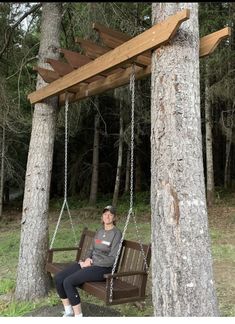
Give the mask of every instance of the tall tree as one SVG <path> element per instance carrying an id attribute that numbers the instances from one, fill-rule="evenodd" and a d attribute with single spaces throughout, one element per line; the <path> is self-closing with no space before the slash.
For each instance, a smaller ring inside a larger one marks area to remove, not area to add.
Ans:
<path id="1" fill-rule="evenodd" d="M 206 128 L 205 126 L 206 136 L 205 134 L 206 140 L 206 169 L 207 179 L 206 183 L 207 201 L 208 206 L 212 206 L 213 205 L 214 197 L 214 177 L 213 156 L 213 146 L 212 125 L 213 121 L 212 120 L 212 116 L 211 111 L 212 107 L 211 102 L 209 95 L 209 89 L 210 85 L 209 78 L 209 70 L 208 61 L 206 61 L 205 86 L 205 122 Z"/>
<path id="2" fill-rule="evenodd" d="M 118 150 L 117 161 L 116 176 L 114 190 L 112 203 L 114 207 L 115 206 L 117 205 L 120 187 L 121 178 L 121 174 L 123 161 L 123 153 L 124 135 L 124 131 L 123 110 L 125 91 L 126 93 L 125 88 L 117 88 L 119 89 L 115 89 L 114 94 L 115 92 L 116 102 L 118 103 L 119 107 L 119 125 L 120 123 L 119 129 Z"/>
<path id="3" fill-rule="evenodd" d="M 29 149 L 25 183 L 25 188 L 23 205 L 21 235 L 19 258 L 17 274 L 17 284 L 15 294 L 16 299 L 25 300 L 32 300 L 46 295 L 48 291 L 48 282 L 45 270 L 46 257 L 48 245 L 48 215 L 50 184 L 52 164 L 53 150 L 58 99 L 54 97 L 43 102 L 35 105 L 33 117 L 31 137 Z M 39 65 L 45 68 L 49 66 L 45 62 L 48 57 L 56 59 L 59 57 L 59 41 L 61 18 L 61 3 L 43 3 L 42 8 L 41 37 L 39 53 Z M 46 85 L 39 75 L 36 88 L 38 89 Z"/>
<path id="4" fill-rule="evenodd" d="M 154 24 L 181 10 L 186 8 L 190 9 L 190 19 L 183 23 L 172 41 L 154 52 L 152 60 L 152 93 L 151 116 L 151 198 L 152 220 L 152 270 L 154 315 L 159 316 L 217 316 L 218 312 L 212 268 L 212 262 L 208 224 L 203 171 L 199 82 L 199 43 L 198 20 L 198 3 L 152 3 L 152 19 Z"/>
<path id="5" fill-rule="evenodd" d="M 98 189 L 99 163 L 99 137 L 100 117 L 98 112 L 95 116 L 94 121 L 94 133 L 93 152 L 92 171 L 92 176 L 91 180 L 90 193 L 89 204 L 91 205 L 95 205 L 97 198 Z M 96 96 L 96 101 L 98 104 L 98 99 Z"/>

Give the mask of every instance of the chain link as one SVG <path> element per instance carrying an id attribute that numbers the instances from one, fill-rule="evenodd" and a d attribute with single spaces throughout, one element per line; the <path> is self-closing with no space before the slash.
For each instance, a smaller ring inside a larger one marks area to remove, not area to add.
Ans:
<path id="1" fill-rule="evenodd" d="M 138 241 L 140 246 L 142 255 L 143 257 L 145 268 L 147 273 L 149 272 L 149 268 L 147 262 L 146 256 L 143 248 L 143 244 L 142 244 L 140 236 L 139 231 L 137 224 L 135 213 L 133 211 L 133 217 L 135 225 L 137 236 Z"/>
<path id="2" fill-rule="evenodd" d="M 65 107 L 65 154 L 64 158 L 65 162 L 64 173 L 64 200 L 60 213 L 55 230 L 51 241 L 50 248 L 50 250 L 53 246 L 54 241 L 58 230 L 61 219 L 65 206 L 67 207 L 67 211 L 69 216 L 71 227 L 72 229 L 75 242 L 75 244 L 77 244 L 77 240 L 75 230 L 73 225 L 72 218 L 70 213 L 69 206 L 67 200 L 67 177 L 68 169 L 67 165 L 68 155 L 68 109 L 69 107 L 68 94 L 66 94 Z"/>
<path id="3" fill-rule="evenodd" d="M 147 262 L 143 248 L 143 246 L 139 238 L 139 233 L 137 225 L 135 216 L 133 212 L 133 195 L 134 189 L 133 191 L 134 183 L 134 123 L 135 101 L 135 67 L 133 63 L 130 77 L 130 81 L 131 103 L 131 128 L 130 151 L 130 202 L 128 215 L 125 224 L 123 231 L 122 237 L 120 242 L 118 250 L 112 270 L 111 275 L 113 276 L 114 273 L 116 268 L 119 257 L 119 255 L 121 251 L 122 245 L 129 222 L 131 216 L 133 216 L 137 232 L 138 239 L 141 247 L 141 251 L 143 255 L 146 269 L 146 272 L 148 269 Z M 111 277 L 110 284 L 110 289 L 109 302 L 112 303 L 113 291 L 113 277 Z"/>

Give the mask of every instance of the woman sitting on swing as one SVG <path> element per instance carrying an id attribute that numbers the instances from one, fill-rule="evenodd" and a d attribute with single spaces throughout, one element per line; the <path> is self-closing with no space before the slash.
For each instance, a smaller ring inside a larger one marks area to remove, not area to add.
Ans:
<path id="1" fill-rule="evenodd" d="M 63 317 L 72 316 L 78 317 L 83 316 L 82 313 L 80 297 L 76 288 L 86 282 L 93 281 L 104 281 L 104 274 L 111 273 L 114 262 L 118 251 L 122 236 L 121 231 L 116 226 L 116 213 L 114 207 L 110 206 L 106 206 L 103 210 L 102 217 L 102 227 L 96 232 L 91 249 L 87 253 L 85 260 L 81 260 L 58 273 L 54 277 L 56 289 L 62 302 L 65 311 Z"/>

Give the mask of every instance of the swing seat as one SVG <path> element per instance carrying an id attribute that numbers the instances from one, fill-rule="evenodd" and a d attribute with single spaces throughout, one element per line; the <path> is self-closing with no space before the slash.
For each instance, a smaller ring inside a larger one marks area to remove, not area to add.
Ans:
<path id="1" fill-rule="evenodd" d="M 122 247 L 117 265 L 117 271 L 113 274 L 108 274 L 104 275 L 104 282 L 85 282 L 80 288 L 101 300 L 103 300 L 106 305 L 112 305 L 145 300 L 146 296 L 145 294 L 148 274 L 145 270 L 144 258 L 142 253 L 140 243 L 128 240 L 123 240 Z M 91 245 L 95 234 L 95 232 L 91 231 L 84 227 L 81 237 L 80 242 L 78 247 L 66 248 L 53 248 L 48 251 L 48 258 L 46 266 L 46 271 L 52 275 L 53 275 L 62 270 L 71 264 L 77 262 L 85 257 L 86 253 Z M 76 257 L 73 262 L 53 262 L 54 253 L 60 251 L 71 251 L 73 250 L 77 251 Z M 148 267 L 149 267 L 151 256 L 151 244 L 142 244 L 143 249 Z M 112 277 L 113 279 L 113 289 L 112 300 L 110 300 L 110 286 Z"/>

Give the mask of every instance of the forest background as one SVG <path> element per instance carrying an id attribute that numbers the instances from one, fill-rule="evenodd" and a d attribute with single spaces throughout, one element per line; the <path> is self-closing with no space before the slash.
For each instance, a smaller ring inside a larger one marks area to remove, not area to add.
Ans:
<path id="1" fill-rule="evenodd" d="M 1 107 L 0 111 L 1 181 L 0 200 L 7 204 L 12 193 L 23 193 L 28 147 L 31 130 L 32 108 L 27 98 L 28 94 L 35 90 L 37 57 L 40 38 L 40 5 L 29 3 L 1 3 L 0 10 L 1 43 L 0 58 L 0 85 Z M 128 191 L 128 180 L 126 176 L 129 166 L 127 162 L 130 143 L 130 93 L 127 86 L 70 105 L 69 114 L 69 124 L 68 185 L 69 195 L 77 200 L 90 198 L 89 204 L 93 206 L 102 195 L 114 195 L 117 165 L 120 170 L 120 184 L 113 203 L 117 205 L 117 197 Z M 205 126 L 207 121 L 211 124 L 213 148 L 213 173 L 215 188 L 234 188 L 235 173 L 234 166 L 234 136 L 233 132 L 234 116 L 234 32 L 231 37 L 220 44 L 218 49 L 209 57 L 200 61 L 201 93 L 201 105 L 205 182 L 207 175 Z M 98 41 L 97 34 L 92 28 L 92 23 L 97 22 L 130 35 L 134 36 L 151 27 L 151 3 L 64 3 L 61 42 L 61 47 L 79 51 L 79 45 L 74 42 L 76 37 Z M 149 192 L 150 180 L 150 77 L 136 83 L 135 146 L 135 192 Z M 234 3 L 199 3 L 200 38 L 224 27 L 234 25 Z M 64 109 L 61 109 L 58 119 L 54 153 L 51 190 L 51 198 L 63 197 L 64 177 Z M 95 133 L 99 134 L 98 148 L 99 153 L 98 174 L 98 185 L 95 193 L 91 179 L 93 170 L 94 142 Z M 205 105 L 209 103 L 211 113 L 206 120 L 205 114 Z M 117 162 L 122 150 L 121 164 Z"/>
<path id="2" fill-rule="evenodd" d="M 120 215 L 125 214 L 129 197 L 129 177 L 130 119 L 130 90 L 126 86 L 70 105 L 68 124 L 69 137 L 68 170 L 68 195 L 71 208 L 83 210 L 83 214 L 98 214 L 104 204 L 111 203 L 116 206 Z M 26 97 L 35 89 L 37 73 L 34 68 L 37 64 L 40 39 L 40 22 L 41 16 L 40 3 L 28 3 L 0 3 L 0 85 L 0 144 L 1 158 L 0 207 L 1 227 L 15 220 L 16 210 L 21 211 L 29 141 L 30 137 L 33 108 Z M 234 147 L 235 72 L 235 37 L 233 31 L 231 37 L 223 41 L 212 55 L 200 61 L 201 105 L 204 169 L 208 205 L 212 210 L 210 221 L 218 227 L 235 224 L 234 205 L 235 170 L 234 165 L 235 154 Z M 76 37 L 93 40 L 99 44 L 97 34 L 92 28 L 92 23 L 97 22 L 130 35 L 134 36 L 151 27 L 151 3 L 63 3 L 61 47 L 73 50 L 81 50 L 75 41 Z M 135 129 L 135 159 L 134 163 L 135 177 L 135 201 L 139 213 L 150 213 L 150 102 L 151 92 L 150 77 L 136 82 Z M 234 27 L 235 19 L 235 6 L 233 2 L 213 3 L 199 3 L 199 16 L 200 38 L 226 26 Z M 62 108 L 58 115 L 54 152 L 51 187 L 51 210 L 57 210 L 62 203 L 64 191 L 64 109 Z M 208 142 L 212 143 L 213 161 L 209 160 Z M 221 209 L 214 209 L 220 203 L 227 208 L 221 215 Z M 229 242 L 232 251 L 229 257 L 234 262 L 234 246 Z M 229 305 L 226 315 L 234 312 Z M 211 130 L 211 137 L 206 132 L 206 126 Z M 215 237 L 222 236 L 216 232 Z"/>

